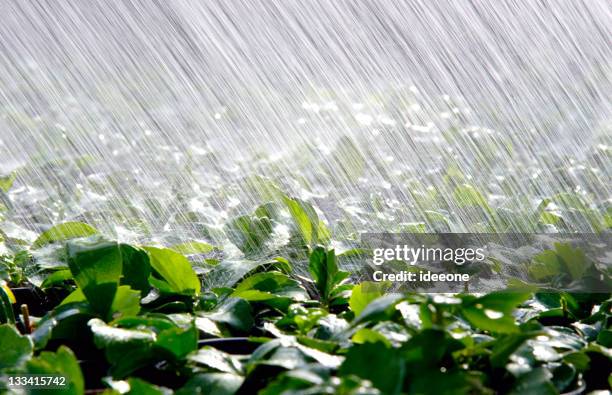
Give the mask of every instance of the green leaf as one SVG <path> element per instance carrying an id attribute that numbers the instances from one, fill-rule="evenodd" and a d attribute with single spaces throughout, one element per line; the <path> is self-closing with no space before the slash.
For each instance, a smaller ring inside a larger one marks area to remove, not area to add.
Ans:
<path id="1" fill-rule="evenodd" d="M 138 369 L 156 361 L 162 357 L 154 352 L 153 346 L 157 338 L 157 333 L 147 327 L 136 329 L 129 329 L 119 328 L 105 324 L 102 320 L 96 318 L 89 321 L 89 326 L 94 336 L 94 340 L 97 347 L 104 349 L 107 360 L 112 363 L 111 372 L 114 378 L 123 378 Z"/>
<path id="2" fill-rule="evenodd" d="M 8 193 L 14 182 L 16 178 L 16 173 L 14 172 L 9 173 L 11 174 L 0 176 L 0 190 L 5 193 Z"/>
<path id="3" fill-rule="evenodd" d="M 93 319 L 88 322 L 94 337 L 96 347 L 104 349 L 107 360 L 112 363 L 111 372 L 114 378 L 122 378 L 136 370 L 145 366 L 154 364 L 160 361 L 167 360 L 175 362 L 183 358 L 197 348 L 198 333 L 192 320 L 188 317 L 176 316 L 176 322 L 162 315 L 140 316 L 122 318 L 109 325 L 98 319 Z"/>
<path id="4" fill-rule="evenodd" d="M 0 370 L 19 367 L 31 357 L 33 352 L 33 344 L 30 337 L 21 335 L 14 326 L 8 324 L 0 325 L 0 351 Z"/>
<path id="5" fill-rule="evenodd" d="M 580 195 L 573 193 L 562 192 L 549 198 L 560 206 L 565 209 L 574 209 L 580 211 L 584 211 L 588 210 L 588 205 Z"/>
<path id="6" fill-rule="evenodd" d="M 348 375 L 353 374 L 362 378 L 370 380 L 383 394 L 397 394 L 401 391 L 405 374 L 405 365 L 399 350 L 386 347 L 385 343 L 365 343 L 360 345 L 353 345 L 349 350 L 344 361 L 339 370 L 340 375 Z"/>
<path id="7" fill-rule="evenodd" d="M 555 243 L 555 250 L 546 250 L 533 257 L 532 263 L 529 267 L 529 275 L 537 281 L 541 281 L 545 279 L 567 273 L 575 280 L 581 279 L 591 264 L 587 259 L 583 251 L 579 248 L 574 248 L 568 243 Z"/>
<path id="8" fill-rule="evenodd" d="M 98 233 L 96 229 L 89 225 L 81 222 L 66 222 L 55 226 L 42 233 L 32 244 L 32 249 L 36 249 L 45 245 L 61 241 L 64 241 L 76 238 L 91 236 Z"/>
<path id="9" fill-rule="evenodd" d="M 226 224 L 226 232 L 230 240 L 245 254 L 256 254 L 261 252 L 265 244 L 270 238 L 272 234 L 272 224 L 269 218 L 265 217 L 260 218 L 255 216 L 244 215 L 244 216 L 236 217 Z"/>
<path id="10" fill-rule="evenodd" d="M 73 292 L 68 295 L 60 304 L 60 306 L 72 303 L 79 302 L 87 302 L 87 299 L 80 288 L 76 288 Z"/>
<path id="11" fill-rule="evenodd" d="M 459 207 L 481 207 L 489 210 L 490 208 L 486 198 L 485 199 L 484 195 L 473 186 L 468 184 L 463 184 L 456 187 L 453 193 L 454 198 L 456 203 Z"/>
<path id="12" fill-rule="evenodd" d="M 56 352 L 43 351 L 39 356 L 30 360 L 27 364 L 26 372 L 30 374 L 51 375 L 59 375 L 67 378 L 67 386 L 60 389 L 41 389 L 40 394 L 68 394 L 81 395 L 84 393 L 85 385 L 83 375 L 76 357 L 70 349 L 64 346 L 60 346 Z M 30 391 L 30 393 L 38 393 L 38 391 Z"/>
<path id="13" fill-rule="evenodd" d="M 198 333 L 193 320 L 189 315 L 168 315 L 170 316 L 158 315 L 127 317 L 114 321 L 111 326 L 99 320 L 94 319 L 89 322 L 97 346 L 104 349 L 108 360 L 114 364 L 114 374 L 121 376 L 128 374 L 134 369 L 145 364 L 165 359 L 176 361 L 182 359 L 188 354 L 197 349 Z M 131 361 L 136 353 L 136 365 Z"/>
<path id="14" fill-rule="evenodd" d="M 190 241 L 184 243 L 176 244 L 170 247 L 173 250 L 179 253 L 186 255 L 199 254 L 203 254 L 208 253 L 214 250 L 214 247 L 210 244 L 197 241 Z"/>
<path id="15" fill-rule="evenodd" d="M 454 339 L 444 331 L 436 329 L 425 329 L 408 340 L 402 347 L 406 361 L 412 374 L 420 374 L 426 371 L 436 369 L 439 367 L 442 361 L 449 359 L 453 352 L 465 348 L 462 343 Z"/>
<path id="16" fill-rule="evenodd" d="M 137 315 L 140 311 L 140 297 L 141 295 L 140 291 L 133 290 L 128 286 L 119 286 L 115 294 L 110 310 L 113 318 L 117 318 L 120 316 L 126 316 Z"/>
<path id="17" fill-rule="evenodd" d="M 210 312 L 198 312 L 200 316 L 207 318 L 215 322 L 224 324 L 243 332 L 248 332 L 254 326 L 254 321 L 250 304 L 245 300 L 238 298 L 227 298 Z"/>
<path id="18" fill-rule="evenodd" d="M 559 392 L 565 392 L 568 388 L 572 382 L 574 382 L 577 373 L 575 368 L 571 365 L 563 363 L 553 368 L 551 372 L 553 376 L 551 381 Z"/>
<path id="19" fill-rule="evenodd" d="M 572 352 L 564 356 L 563 359 L 564 362 L 572 365 L 577 371 L 582 372 L 588 370 L 590 362 L 590 357 L 581 351 L 579 352 Z"/>
<path id="20" fill-rule="evenodd" d="M 603 346 L 608 348 L 612 348 L 612 330 L 608 329 L 604 329 L 598 334 L 597 338 L 597 342 Z"/>
<path id="21" fill-rule="evenodd" d="M 353 328 L 361 323 L 373 321 L 380 321 L 388 319 L 395 313 L 395 306 L 404 298 L 400 295 L 396 294 L 389 294 L 380 297 L 369 303 L 355 319 L 351 323 L 351 327 Z"/>
<path id="22" fill-rule="evenodd" d="M 73 279 L 72 272 L 68 269 L 63 269 L 55 271 L 51 274 L 45 278 L 40 287 L 43 289 L 48 288 L 59 285 L 65 281 Z"/>
<path id="23" fill-rule="evenodd" d="M 187 327 L 178 327 L 167 329 L 159 333 L 157 342 L 155 344 L 156 348 L 160 348 L 169 353 L 176 359 L 182 359 L 188 354 L 197 349 L 198 333 L 194 323 L 192 321 Z"/>
<path id="24" fill-rule="evenodd" d="M 480 329 L 500 333 L 506 333 L 517 332 L 518 328 L 512 313 L 517 306 L 529 298 L 530 293 L 506 292 L 494 292 L 479 298 L 465 298 L 461 310 L 462 314 L 470 323 L 473 326 Z"/>
<path id="25" fill-rule="evenodd" d="M 338 368 L 341 364 L 343 358 L 309 347 L 305 346 L 299 343 L 295 337 L 288 336 L 281 339 L 274 339 L 267 342 L 258 347 L 251 355 L 247 364 L 247 371 L 251 372 L 257 365 L 268 365 L 281 367 L 290 370 L 307 364 L 315 361 L 329 368 Z"/>
<path id="26" fill-rule="evenodd" d="M 371 343 L 383 343 L 387 347 L 391 347 L 391 343 L 389 341 L 385 336 L 378 332 L 374 330 L 367 328 L 361 328 L 352 336 L 351 341 L 356 344 Z"/>
<path id="27" fill-rule="evenodd" d="M 450 371 L 441 372 L 441 371 L 432 369 L 427 371 L 420 372 L 411 380 L 408 393 L 413 394 L 459 395 L 470 395 L 474 394 L 485 395 L 492 395 L 496 392 L 485 387 L 482 382 L 486 377 L 482 374 L 478 372 Z"/>
<path id="28" fill-rule="evenodd" d="M 381 296 L 384 295 L 385 291 L 390 288 L 390 283 L 386 282 L 374 282 L 366 281 L 353 287 L 349 301 L 349 306 L 357 317 L 369 303 Z"/>
<path id="29" fill-rule="evenodd" d="M 91 306 L 104 317 L 109 313 L 119 282 L 122 272 L 122 259 L 118 243 L 105 241 L 97 238 L 72 241 L 67 243 L 68 263 L 75 281 L 86 297 Z"/>
<path id="30" fill-rule="evenodd" d="M 242 298 L 246 300 L 266 300 L 277 296 L 289 298 L 293 300 L 302 301 L 307 299 L 306 293 L 299 283 L 282 273 L 274 271 L 268 272 L 257 273 L 246 278 L 237 285 L 231 296 Z"/>
<path id="31" fill-rule="evenodd" d="M 319 218 L 313 206 L 306 202 L 296 198 L 292 198 L 287 196 L 283 196 L 283 200 L 289 211 L 294 223 L 305 243 L 307 245 L 312 247 L 318 244 L 326 245 L 329 241 L 330 233 L 326 226 Z"/>
<path id="32" fill-rule="evenodd" d="M 349 273 L 339 271 L 336 261 L 335 253 L 333 249 L 327 251 L 324 247 L 318 246 L 310 253 L 309 264 L 309 271 L 314 281 L 322 302 L 326 304 L 330 302 L 333 294 L 334 288 L 340 284 Z"/>
<path id="33" fill-rule="evenodd" d="M 538 335 L 538 332 L 526 332 L 524 333 L 520 333 L 505 335 L 498 338 L 495 342 L 490 357 L 491 366 L 498 368 L 504 367 L 508 361 L 509 358 L 525 341 Z"/>
<path id="34" fill-rule="evenodd" d="M 188 357 L 189 360 L 196 363 L 201 364 L 218 371 L 226 373 L 241 374 L 243 369 L 242 364 L 236 356 L 232 355 L 211 347 L 204 347 Z"/>
<path id="35" fill-rule="evenodd" d="M 122 344 L 151 344 L 155 342 L 157 338 L 156 333 L 152 330 L 147 328 L 135 329 L 127 329 L 110 326 L 100 319 L 94 318 L 89 321 L 88 324 L 92 331 L 97 346 L 102 348 Z"/>
<path id="36" fill-rule="evenodd" d="M 169 286 L 172 291 L 181 294 L 199 294 L 201 289 L 200 281 L 187 259 L 182 255 L 170 249 L 165 248 L 147 247 L 143 247 L 149 253 L 151 267 L 156 271 Z"/>
<path id="37" fill-rule="evenodd" d="M 562 217 L 552 212 L 542 212 L 539 218 L 540 221 L 544 224 L 556 225 L 557 224 L 562 220 Z"/>
<path id="38" fill-rule="evenodd" d="M 180 389 L 175 393 L 178 395 L 203 394 L 212 395 L 234 395 L 241 386 L 244 381 L 244 377 L 235 374 L 227 373 L 201 373 L 194 376 Z"/>
<path id="39" fill-rule="evenodd" d="M 7 323 L 11 324 L 15 324 L 15 318 L 13 310 L 13 303 L 16 301 L 12 292 L 4 282 L 5 281 L 0 280 L 0 324 L 4 324 Z"/>
<path id="40" fill-rule="evenodd" d="M 563 263 L 566 269 L 574 280 L 580 279 L 586 271 L 589 265 L 588 261 L 583 250 L 579 248 L 574 248 L 568 243 L 555 243 L 555 249 L 558 256 Z"/>
<path id="41" fill-rule="evenodd" d="M 546 368 L 541 367 L 530 371 L 524 374 L 518 378 L 511 391 L 509 394 L 514 395 L 556 395 L 559 393 L 551 382 L 552 375 Z"/>
<path id="42" fill-rule="evenodd" d="M 122 259 L 122 273 L 121 284 L 125 285 L 129 285 L 132 289 L 141 291 L 142 295 L 146 295 L 150 290 L 149 277 L 151 273 L 151 267 L 149 261 L 149 255 L 142 249 L 126 244 L 121 244 L 120 247 Z"/>
<path id="43" fill-rule="evenodd" d="M 51 311 L 40 320 L 32 334 L 32 339 L 37 349 L 44 348 L 49 340 L 54 339 L 69 339 L 73 338 L 75 333 L 87 333 L 87 323 L 95 314 L 88 303 L 82 302 L 76 302 L 60 305 Z"/>

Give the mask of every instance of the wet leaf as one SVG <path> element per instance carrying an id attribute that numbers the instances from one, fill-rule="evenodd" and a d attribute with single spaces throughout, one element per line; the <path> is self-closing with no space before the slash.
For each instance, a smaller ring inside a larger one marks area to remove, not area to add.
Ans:
<path id="1" fill-rule="evenodd" d="M 319 218 L 314 208 L 308 203 L 299 199 L 286 196 L 283 197 L 284 202 L 287 207 L 295 225 L 304 241 L 307 245 L 313 247 L 319 244 L 326 245 L 329 241 L 329 231 L 324 223 Z"/>
<path id="2" fill-rule="evenodd" d="M 69 267 L 77 284 L 94 310 L 98 311 L 102 316 L 106 316 L 109 312 L 119 285 L 119 280 L 122 273 L 122 265 L 121 254 L 117 243 L 105 241 L 97 238 L 69 242 L 67 246 Z"/>
<path id="3" fill-rule="evenodd" d="M 257 273 L 242 280 L 236 287 L 231 296 L 242 298 L 246 300 L 267 300 L 277 296 L 284 297 L 299 301 L 308 298 L 305 291 L 297 282 L 281 272 L 269 272 Z"/>
<path id="4" fill-rule="evenodd" d="M 244 377 L 235 374 L 225 373 L 200 373 L 191 378 L 182 388 L 177 391 L 177 395 L 186 395 L 200 393 L 210 395 L 232 395 L 236 393 L 244 381 Z"/>
<path id="5" fill-rule="evenodd" d="M 351 323 L 351 328 L 361 323 L 373 321 L 381 321 L 390 318 L 395 311 L 395 306 L 404 298 L 400 295 L 396 294 L 388 294 L 378 298 L 369 303 L 355 319 Z"/>
<path id="6" fill-rule="evenodd" d="M 547 369 L 540 367 L 526 373 L 518 378 L 511 391 L 510 394 L 515 395 L 556 395 L 558 392 L 550 380 L 552 378 L 552 374 Z"/>
<path id="7" fill-rule="evenodd" d="M 196 274 L 193 270 L 188 260 L 182 255 L 170 249 L 165 248 L 147 247 L 142 247 L 149 254 L 151 267 L 155 270 L 168 285 L 170 290 L 177 293 L 186 294 L 199 294 L 201 288 L 200 281 Z"/>
<path id="8" fill-rule="evenodd" d="M 349 305 L 352 311 L 353 311 L 357 317 L 369 303 L 384 294 L 386 290 L 390 288 L 390 283 L 372 282 L 363 282 L 353 287 L 349 301 Z"/>
<path id="9" fill-rule="evenodd" d="M 233 219 L 226 224 L 226 232 L 230 240 L 245 254 L 256 254 L 261 253 L 266 243 L 272 235 L 272 224 L 269 218 L 265 217 L 260 218 L 258 217 L 245 215 Z"/>
<path id="10" fill-rule="evenodd" d="M 344 361 L 339 370 L 340 375 L 347 375 L 352 374 L 371 381 L 373 385 L 386 394 L 397 394 L 401 391 L 405 374 L 405 365 L 399 350 L 386 347 L 384 343 L 365 343 L 363 344 L 353 345 L 349 350 Z"/>
<path id="11" fill-rule="evenodd" d="M 1 175 L 0 178 L 0 190 L 5 193 L 8 193 L 12 186 L 16 178 L 16 173 L 14 172 L 9 173 L 11 174 L 5 175 Z"/>
<path id="12" fill-rule="evenodd" d="M 83 340 L 87 339 L 87 322 L 96 315 L 89 304 L 85 302 L 71 302 L 57 307 L 45 315 L 38 323 L 32 335 L 32 339 L 37 349 L 41 349 L 45 347 L 48 341 L 52 339 L 60 339 L 64 340 L 73 338 L 74 333 L 82 333 Z"/>
<path id="13" fill-rule="evenodd" d="M 120 244 L 120 248 L 122 261 L 122 273 L 121 284 L 129 285 L 132 289 L 141 291 L 142 295 L 146 295 L 150 289 L 149 278 L 151 271 L 148 253 L 142 249 L 126 244 Z"/>
<path id="14" fill-rule="evenodd" d="M 22 336 L 13 325 L 4 324 L 0 326 L 0 351 L 0 370 L 19 367 L 31 357 L 33 352 L 33 344 L 31 340 L 28 336 Z"/>
<path id="15" fill-rule="evenodd" d="M 201 364 L 205 365 L 208 367 L 224 373 L 241 374 L 242 370 L 242 363 L 234 356 L 211 347 L 204 347 L 189 356 L 189 360 Z"/>
<path id="16" fill-rule="evenodd" d="M 0 324 L 4 324 L 8 323 L 11 324 L 15 324 L 15 318 L 13 310 L 13 303 L 15 303 L 15 298 L 11 290 L 5 285 L 3 280 L 1 280 L 0 291 Z"/>
<path id="17" fill-rule="evenodd" d="M 40 235 L 32 244 L 32 248 L 36 249 L 49 244 L 72 239 L 91 236 L 98 233 L 96 229 L 86 223 L 78 222 L 67 222 L 54 226 Z"/>
<path id="18" fill-rule="evenodd" d="M 66 377 L 66 386 L 59 389 L 45 389 L 44 394 L 68 394 L 81 395 L 84 393 L 85 385 L 83 376 L 78 362 L 73 352 L 68 348 L 64 346 L 60 346 L 56 352 L 43 351 L 39 356 L 32 359 L 27 363 L 26 371 L 30 374 L 49 375 L 56 375 Z"/>
<path id="19" fill-rule="evenodd" d="M 190 241 L 184 243 L 176 244 L 170 247 L 173 250 L 177 252 L 185 255 L 198 254 L 203 254 L 208 253 L 214 250 L 214 248 L 211 244 L 195 241 Z"/>
<path id="20" fill-rule="evenodd" d="M 322 302 L 326 304 L 330 302 L 333 296 L 335 288 L 339 286 L 349 273 L 338 270 L 335 253 L 333 249 L 327 251 L 324 247 L 318 246 L 312 251 L 310 255 L 308 268 Z"/>
<path id="21" fill-rule="evenodd" d="M 518 332 L 518 327 L 512 314 L 513 310 L 520 304 L 529 298 L 529 294 L 512 292 L 494 292 L 479 298 L 465 298 L 461 311 L 463 316 L 475 327 L 484 330 L 500 333 Z"/>
<path id="22" fill-rule="evenodd" d="M 213 310 L 209 312 L 199 312 L 198 314 L 215 322 L 224 324 L 239 331 L 247 332 L 253 327 L 254 323 L 251 306 L 245 300 L 238 298 L 228 298 L 221 303 Z"/>

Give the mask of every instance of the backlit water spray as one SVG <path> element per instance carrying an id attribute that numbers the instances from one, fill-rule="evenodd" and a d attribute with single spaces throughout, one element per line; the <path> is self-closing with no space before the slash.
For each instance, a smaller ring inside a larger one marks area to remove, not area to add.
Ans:
<path id="1" fill-rule="evenodd" d="M 258 205 L 274 199 L 275 188 L 312 203 L 336 240 L 352 240 L 362 231 L 479 231 L 585 230 L 601 229 L 610 218 L 612 55 L 612 12 L 607 1 L 434 2 L 420 1 L 225 1 L 34 1 L 0 0 L 0 174 L 17 176 L 12 188 L 2 195 L 2 227 L 12 236 L 27 239 L 56 223 L 81 220 L 121 239 L 171 243 L 191 239 L 223 244 L 223 225 L 229 218 L 251 212 Z M 283 227 L 275 230 L 281 243 Z"/>

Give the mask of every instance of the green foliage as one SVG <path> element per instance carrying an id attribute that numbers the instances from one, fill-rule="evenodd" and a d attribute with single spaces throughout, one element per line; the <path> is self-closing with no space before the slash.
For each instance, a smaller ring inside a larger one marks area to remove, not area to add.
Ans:
<path id="1" fill-rule="evenodd" d="M 385 343 L 364 343 L 364 344 L 352 346 L 349 350 L 344 361 L 339 370 L 340 375 L 355 375 L 371 381 L 375 387 L 385 394 L 399 394 L 402 390 L 406 366 L 401 354 L 400 350 L 388 347 Z"/>
<path id="2" fill-rule="evenodd" d="M 383 296 L 386 290 L 390 287 L 391 283 L 377 282 L 363 282 L 356 285 L 352 288 L 349 304 L 350 308 L 357 317 L 368 305 L 368 304 L 379 297 Z"/>
<path id="3" fill-rule="evenodd" d="M 265 244 L 269 239 L 272 233 L 272 221 L 267 217 L 261 217 L 244 215 L 233 219 L 226 226 L 226 232 L 229 238 L 240 250 L 246 254 L 257 254 L 262 252 Z"/>
<path id="4" fill-rule="evenodd" d="M 230 297 L 223 300 L 213 309 L 209 311 L 199 313 L 200 316 L 207 318 L 214 322 L 227 326 L 227 327 L 242 333 L 247 332 L 254 326 L 254 320 L 252 314 L 252 308 L 250 304 L 243 299 Z"/>
<path id="5" fill-rule="evenodd" d="M 487 200 L 481 192 L 473 186 L 468 184 L 464 184 L 456 187 L 453 194 L 456 204 L 460 207 L 480 207 L 485 209 L 490 210 Z"/>
<path id="6" fill-rule="evenodd" d="M 555 250 L 546 250 L 535 256 L 533 259 L 534 264 L 529 267 L 529 274 L 537 281 L 564 273 L 568 273 L 573 281 L 582 277 L 590 264 L 585 256 L 583 251 L 578 248 L 572 248 L 570 244 L 566 243 L 555 243 Z"/>
<path id="7" fill-rule="evenodd" d="M 307 294 L 303 287 L 295 280 L 284 274 L 279 272 L 272 271 L 268 272 L 257 273 L 245 279 L 238 284 L 231 296 L 243 299 L 250 302 L 264 302 L 273 307 L 280 308 L 284 310 L 294 301 L 303 301 L 307 299 Z"/>
<path id="8" fill-rule="evenodd" d="M 84 393 L 85 385 L 83 376 L 78 362 L 73 352 L 68 348 L 64 346 L 60 346 L 56 352 L 43 351 L 38 357 L 33 358 L 27 362 L 26 372 L 29 374 L 50 375 L 56 375 L 66 377 L 66 386 L 59 389 L 41 389 L 39 393 L 52 394 L 69 394 L 80 395 Z M 32 391 L 36 393 L 39 391 Z"/>
<path id="9" fill-rule="evenodd" d="M 185 255 L 198 254 L 202 254 L 210 252 L 214 250 L 214 248 L 211 244 L 195 241 L 188 241 L 188 242 L 176 244 L 171 247 L 170 248 L 181 254 Z"/>
<path id="10" fill-rule="evenodd" d="M 197 393 L 204 393 L 212 395 L 231 395 L 236 393 L 243 383 L 244 379 L 242 376 L 228 373 L 199 373 L 190 379 L 177 393 L 179 395 L 187 395 Z"/>
<path id="11" fill-rule="evenodd" d="M 497 333 L 509 333 L 519 331 L 512 313 L 517 306 L 529 298 L 530 294 L 518 293 L 497 292 L 499 293 L 491 293 L 479 298 L 465 297 L 462 306 L 461 313 L 474 327 Z"/>
<path id="12" fill-rule="evenodd" d="M 75 333 L 84 333 L 87 321 L 96 315 L 91 309 L 89 303 L 77 301 L 60 305 L 45 315 L 39 322 L 35 330 L 31 335 L 37 350 L 45 347 L 50 340 L 60 340 L 65 341 L 72 338 Z"/>
<path id="13" fill-rule="evenodd" d="M 1 191 L 5 193 L 9 192 L 16 178 L 16 173 L 14 172 L 9 173 L 11 174 L 0 176 L 0 191 Z"/>
<path id="14" fill-rule="evenodd" d="M 568 284 L 587 280 L 593 283 L 604 273 L 581 250 L 564 243 L 535 255 L 527 270 L 535 284 L 514 281 L 512 291 L 483 294 L 434 295 L 391 292 L 392 283 L 366 281 L 352 285 L 344 268 L 371 258 L 371 251 L 356 246 L 337 257 L 334 250 L 317 244 L 329 242 L 329 232 L 311 205 L 278 192 L 272 203 L 261 205 L 250 215 L 231 219 L 225 229 L 230 239 L 245 255 L 239 260 L 227 260 L 220 250 L 207 243 L 192 241 L 167 247 L 144 247 L 111 241 L 89 231 L 51 232 L 36 242 L 32 254 L 25 243 L 6 260 L 19 267 L 38 265 L 41 289 L 34 288 L 46 297 L 61 292 L 43 317 L 33 317 L 34 332 L 23 335 L 23 317 L 14 315 L 17 303 L 7 283 L 0 286 L 0 319 L 9 324 L 0 325 L 0 372 L 58 374 L 69 376 L 68 393 L 82 394 L 85 387 L 83 372 L 92 376 L 111 393 L 158 394 L 173 391 L 178 394 L 204 393 L 221 394 L 250 393 L 271 394 L 427 394 L 562 393 L 574 391 L 585 381 L 588 390 L 606 389 L 612 360 L 611 304 L 610 293 L 554 292 L 537 284 L 551 280 Z M 479 191 L 470 185 L 453 184 L 455 205 L 483 211 L 486 229 L 499 225 L 498 214 Z M 420 233 L 434 227 L 453 227 L 445 212 L 429 211 L 424 222 L 404 223 L 406 229 Z M 275 226 L 282 224 L 289 229 L 291 241 L 285 246 L 271 248 Z M 197 263 L 198 254 L 220 254 L 215 267 Z M 532 223 L 541 223 L 549 202 L 542 202 L 532 215 Z M 92 373 L 92 360 L 98 365 Z"/>
<path id="15" fill-rule="evenodd" d="M 327 250 L 323 247 L 319 246 L 314 249 L 310 255 L 309 264 L 308 268 L 317 290 L 319 296 L 323 304 L 327 305 L 331 303 L 336 299 L 342 297 L 342 292 L 346 289 L 341 286 L 348 276 L 348 272 L 340 271 L 337 265 L 335 252 L 333 249 Z"/>
<path id="16" fill-rule="evenodd" d="M 134 371 L 144 366 L 164 360 L 180 360 L 196 349 L 198 336 L 193 322 L 188 322 L 183 325 L 179 325 L 166 318 L 140 316 L 121 319 L 109 325 L 98 319 L 91 319 L 88 324 L 94 336 L 94 340 L 97 347 L 103 349 L 108 360 L 112 362 L 111 371 L 114 378 L 124 378 Z"/>
<path id="17" fill-rule="evenodd" d="M 128 286 L 135 290 L 141 291 L 142 295 L 146 295 L 150 288 L 149 279 L 151 272 L 151 267 L 149 259 L 149 256 L 145 250 L 126 244 L 120 244 L 121 257 L 122 261 L 122 277 L 120 283 Z"/>
<path id="18" fill-rule="evenodd" d="M 13 324 L 15 323 L 15 319 L 12 306 L 15 301 L 15 299 L 10 289 L 4 283 L 4 281 L 0 280 L 0 324 L 4 324 L 8 323 Z"/>
<path id="19" fill-rule="evenodd" d="M 91 236 L 99 232 L 96 229 L 89 225 L 81 222 L 66 222 L 55 226 L 40 234 L 38 238 L 32 243 L 32 248 L 34 249 L 42 247 L 48 244 L 64 241 L 76 238 Z"/>
<path id="20" fill-rule="evenodd" d="M 27 336 L 23 336 L 18 332 L 14 326 L 8 324 L 0 325 L 0 350 L 3 350 L 0 354 L 0 372 L 4 370 L 18 368 L 31 358 L 33 350 L 32 340 Z"/>
<path id="21" fill-rule="evenodd" d="M 306 245 L 313 247 L 318 244 L 325 245 L 329 243 L 330 233 L 323 221 L 319 217 L 313 206 L 306 202 L 299 199 L 286 196 L 282 197 L 288 209 L 295 226 L 298 230 Z"/>
<path id="22" fill-rule="evenodd" d="M 350 124 L 354 115 L 373 117 L 358 139 L 342 137 L 333 141 L 317 138 L 284 156 L 286 146 L 239 161 L 239 171 L 212 146 L 186 154 L 161 141 L 161 153 L 144 150 L 138 141 L 106 140 L 105 145 L 131 160 L 152 160 L 154 170 L 163 169 L 169 156 L 184 166 L 184 174 L 160 174 L 160 180 L 137 176 L 128 168 L 114 171 L 89 157 L 57 159 L 49 158 L 72 144 L 75 131 L 48 130 L 57 136 L 55 143 L 43 148 L 34 162 L 0 179 L 0 394 L 7 390 L 4 378 L 7 374 L 58 374 L 68 377 L 70 387 L 60 393 L 105 393 L 156 394 L 175 393 L 291 395 L 322 394 L 576 394 L 610 390 L 612 375 L 612 306 L 609 263 L 567 243 L 528 255 L 517 250 L 483 263 L 487 285 L 495 282 L 495 275 L 519 276 L 511 281 L 512 291 L 483 294 L 436 294 L 395 292 L 396 284 L 365 282 L 353 284 L 346 273 L 360 278 L 373 253 L 359 241 L 367 232 L 452 233 L 592 233 L 608 238 L 612 220 L 609 192 L 610 133 L 595 139 L 597 147 L 578 158 L 558 156 L 555 150 L 542 149 L 537 161 L 522 161 L 526 146 L 512 151 L 518 135 L 533 147 L 552 136 L 545 130 L 508 135 L 466 123 L 463 104 L 445 99 L 449 119 L 437 123 L 426 107 L 419 108 L 420 94 L 384 95 L 364 99 L 341 123 Z M 334 93 L 319 96 L 330 102 L 302 119 L 311 124 L 345 110 Z M 431 164 L 401 159 L 416 147 L 427 151 Z M 29 304 L 31 328 L 26 328 L 22 303 Z M 243 173 L 252 167 L 275 178 Z M 225 120 L 231 112 L 231 104 L 220 113 Z M 148 145 L 156 143 L 151 136 L 141 136 Z M 29 229 L 47 229 L 37 237 Z M 13 188 L 17 178 L 25 193 Z M 397 262 L 389 262 L 389 269 L 401 269 Z M 139 243 L 154 243 L 160 247 L 143 247 Z M 472 273 L 466 266 L 456 271 Z"/>
<path id="23" fill-rule="evenodd" d="M 156 279 L 153 283 L 162 291 L 186 294 L 199 294 L 201 289 L 200 281 L 194 271 L 189 262 L 184 256 L 179 253 L 167 248 L 143 247 L 145 251 L 149 254 L 151 268 L 159 275 L 160 279 Z"/>
<path id="24" fill-rule="evenodd" d="M 117 290 L 122 272 L 122 260 L 119 245 L 115 242 L 108 242 L 98 238 L 67 242 L 68 264 L 76 283 L 94 310 L 105 316 L 109 313 L 112 304 Z"/>

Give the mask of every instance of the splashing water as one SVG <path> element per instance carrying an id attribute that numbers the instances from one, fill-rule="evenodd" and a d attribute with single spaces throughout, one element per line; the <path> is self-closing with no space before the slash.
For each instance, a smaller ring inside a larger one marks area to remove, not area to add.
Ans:
<path id="1" fill-rule="evenodd" d="M 4 199 L 4 229 L 16 229 L 22 238 L 60 222 L 81 219 L 123 239 L 170 240 L 200 239 L 216 241 L 225 221 L 270 199 L 271 182 L 292 195 L 311 201 L 330 227 L 336 241 L 367 230 L 437 229 L 441 223 L 449 231 L 527 229 L 537 205 L 544 205 L 535 222 L 558 229 L 589 230 L 605 227 L 610 215 L 612 56 L 612 12 L 607 1 L 518 2 L 476 1 L 458 3 L 414 1 L 337 2 L 319 1 L 174 2 L 148 1 L 96 2 L 1 0 L 0 11 L 0 174 L 16 173 L 17 180 Z M 479 227 L 493 212 L 496 218 L 488 228 Z"/>

